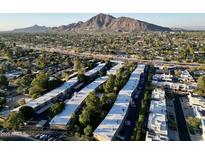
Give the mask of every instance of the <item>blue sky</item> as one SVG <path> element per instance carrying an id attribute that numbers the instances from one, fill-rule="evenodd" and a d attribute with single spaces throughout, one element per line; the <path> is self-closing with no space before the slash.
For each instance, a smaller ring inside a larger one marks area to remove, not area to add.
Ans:
<path id="1" fill-rule="evenodd" d="M 85 21 L 97 14 L 95 13 L 44 13 L 46 14 L 40 13 L 28 13 L 22 14 L 24 13 L 17 14 L 19 13 L 8 14 L 0 13 L 0 31 L 9 30 L 11 30 L 15 28 L 19 28 L 31 26 L 35 24 L 47 26 L 55 26 L 64 25 L 75 22 L 81 21 Z M 174 27 L 182 27 L 189 26 L 187 27 L 205 26 L 205 13 L 201 14 L 193 13 L 189 14 L 191 13 L 186 14 L 186 13 L 181 14 L 177 13 L 161 13 L 163 14 L 155 13 L 151 14 L 151 13 L 109 13 L 112 15 L 116 17 L 124 16 L 131 17 L 136 19 L 145 21 L 163 26 Z"/>

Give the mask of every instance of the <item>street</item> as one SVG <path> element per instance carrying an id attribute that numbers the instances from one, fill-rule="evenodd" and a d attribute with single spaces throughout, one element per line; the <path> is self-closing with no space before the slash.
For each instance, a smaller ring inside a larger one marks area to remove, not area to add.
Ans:
<path id="1" fill-rule="evenodd" d="M 175 110 L 177 123 L 178 125 L 178 129 L 179 137 L 181 141 L 189 141 L 191 140 L 190 137 L 188 129 L 186 123 L 185 119 L 181 105 L 179 98 L 180 98 L 180 95 L 176 94 L 174 94 L 175 98 L 174 102 L 174 106 Z"/>

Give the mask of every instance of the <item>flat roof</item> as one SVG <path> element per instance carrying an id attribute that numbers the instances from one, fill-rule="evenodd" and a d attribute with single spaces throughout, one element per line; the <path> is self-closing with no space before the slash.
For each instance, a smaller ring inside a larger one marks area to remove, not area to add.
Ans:
<path id="1" fill-rule="evenodd" d="M 160 88 L 155 88 L 152 92 L 152 99 L 150 103 L 150 110 L 148 121 L 148 130 L 146 140 L 150 141 L 153 140 L 168 140 L 168 136 L 167 119 L 166 103 L 165 94 L 165 90 Z"/>
<path id="2" fill-rule="evenodd" d="M 122 68 L 123 64 L 123 62 L 119 61 L 111 61 L 117 63 L 117 65 L 116 65 L 109 70 L 107 71 L 107 75 L 116 74 L 117 71 L 121 68 Z"/>
<path id="3" fill-rule="evenodd" d="M 166 114 L 157 112 L 152 112 L 149 114 L 148 127 L 148 134 L 146 138 L 146 141 L 157 140 L 168 140 L 168 136 L 167 119 Z"/>
<path id="4" fill-rule="evenodd" d="M 105 67 L 106 63 L 104 63 L 98 62 L 98 65 L 94 68 L 90 70 L 85 73 L 86 76 L 90 76 L 96 73 Z"/>
<path id="5" fill-rule="evenodd" d="M 67 81 L 60 86 L 49 92 L 38 98 L 27 103 L 26 106 L 29 106 L 33 108 L 39 107 L 38 106 L 43 104 L 56 97 L 60 94 L 65 92 L 67 90 L 75 85 L 78 81 L 77 77 L 75 77 Z M 98 65 L 94 68 L 85 73 L 85 75 L 90 76 L 94 74 L 103 68 L 106 64 L 104 63 L 98 63 Z"/>
<path id="6" fill-rule="evenodd" d="M 101 77 L 98 78 L 94 81 L 85 87 L 81 90 L 67 102 L 66 103 L 64 110 L 59 114 L 54 117 L 50 122 L 49 124 L 52 125 L 67 125 L 69 122 L 71 118 L 73 113 L 75 113 L 75 112 L 89 94 L 89 93 L 93 91 L 102 84 L 107 81 L 108 77 L 108 75 Z M 122 67 L 122 63 L 118 63 L 118 64 L 111 68 L 112 69 L 108 71 L 107 74 L 115 74 L 117 70 L 121 68 Z"/>
<path id="7" fill-rule="evenodd" d="M 156 81 L 152 80 L 152 84 L 156 85 L 157 86 L 167 86 L 165 85 L 172 87 L 180 87 L 187 88 L 187 85 L 186 84 L 177 82 L 178 83 L 164 81 Z"/>
<path id="8" fill-rule="evenodd" d="M 166 114 L 166 103 L 165 99 L 161 100 L 151 100 L 150 105 L 150 112 L 157 112 L 158 114 L 158 112 Z"/>
<path id="9" fill-rule="evenodd" d="M 69 80 L 64 83 L 59 87 L 45 94 L 40 97 L 38 97 L 38 98 L 27 103 L 26 106 L 29 106 L 33 108 L 39 107 L 38 106 L 43 104 L 56 97 L 60 94 L 64 92 L 68 89 L 70 88 L 78 82 L 78 81 L 77 77 L 75 77 Z"/>
<path id="10" fill-rule="evenodd" d="M 164 100 L 165 98 L 165 91 L 160 89 L 161 88 L 155 88 L 152 92 L 151 98 L 157 100 Z"/>
<path id="11" fill-rule="evenodd" d="M 107 115 L 98 127 L 95 129 L 94 134 L 96 136 L 100 136 L 106 140 L 112 140 L 113 137 L 120 126 L 126 114 L 129 104 L 132 99 L 131 96 L 133 92 L 137 87 L 139 83 L 140 79 L 140 75 L 144 72 L 145 65 L 143 64 L 139 64 L 135 70 L 132 73 L 128 81 L 125 85 L 120 91 L 115 102 L 113 106 Z"/>
<path id="12" fill-rule="evenodd" d="M 47 120 L 40 120 L 42 121 L 38 121 L 40 122 L 36 124 L 36 128 L 37 126 L 39 128 L 44 126 L 47 122 Z"/>

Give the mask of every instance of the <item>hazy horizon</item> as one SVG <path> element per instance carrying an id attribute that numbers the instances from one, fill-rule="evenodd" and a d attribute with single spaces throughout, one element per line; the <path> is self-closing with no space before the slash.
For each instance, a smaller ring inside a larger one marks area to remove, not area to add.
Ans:
<path id="1" fill-rule="evenodd" d="M 52 27 L 56 26 L 65 25 L 76 22 L 81 21 L 85 21 L 94 16 L 98 14 L 99 13 L 0 13 L 0 31 L 7 31 L 12 30 L 18 28 L 23 28 L 32 26 L 36 24 L 42 26 Z M 169 27 L 186 28 L 200 28 L 205 29 L 205 13 L 105 13 L 117 17 L 125 16 L 155 24 L 162 26 Z"/>

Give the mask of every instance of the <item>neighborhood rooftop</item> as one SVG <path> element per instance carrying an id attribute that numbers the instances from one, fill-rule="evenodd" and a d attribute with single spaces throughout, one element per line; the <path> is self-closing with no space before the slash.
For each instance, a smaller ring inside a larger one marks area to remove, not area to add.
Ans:
<path id="1" fill-rule="evenodd" d="M 112 140 L 115 135 L 117 131 L 120 127 L 124 118 L 126 115 L 129 104 L 130 103 L 132 99 L 131 97 L 133 92 L 137 87 L 139 83 L 141 74 L 144 72 L 145 66 L 144 64 L 139 64 L 137 68 L 133 71 L 129 79 L 129 80 L 123 88 L 119 93 L 117 98 L 112 108 L 109 112 L 105 118 L 97 128 L 94 132 L 94 136 L 99 139 L 102 140 Z"/>
<path id="2" fill-rule="evenodd" d="M 75 77 L 65 82 L 64 84 L 57 88 L 49 92 L 38 98 L 27 103 L 26 106 L 29 106 L 35 109 L 36 108 L 42 105 L 42 106 L 47 103 L 51 100 L 58 96 L 67 92 L 68 90 L 69 89 L 73 87 L 78 81 L 77 77 Z M 105 68 L 105 63 L 98 63 L 98 65 L 96 67 L 89 71 L 85 73 L 85 75 L 90 76 L 101 70 L 104 66 Z"/>
<path id="3" fill-rule="evenodd" d="M 165 92 L 164 90 L 159 88 L 155 88 L 152 93 L 152 99 L 150 105 L 150 112 L 148 120 L 148 131 L 146 137 L 146 141 L 155 141 L 168 140 L 168 136 L 167 119 L 166 102 L 165 96 Z"/>
<path id="4" fill-rule="evenodd" d="M 50 122 L 50 126 L 54 128 L 54 127 L 63 128 L 68 124 L 71 118 L 73 113 L 75 113 L 78 108 L 82 105 L 82 103 L 89 94 L 90 92 L 94 91 L 94 90 L 105 82 L 106 82 L 108 78 L 109 77 L 107 76 L 111 74 L 115 74 L 117 70 L 118 70 L 122 67 L 122 63 L 120 62 L 112 68 L 106 73 L 109 74 L 106 76 L 100 77 L 85 87 L 81 90 L 67 102 L 66 101 L 65 109 L 59 114 L 54 117 Z"/>

